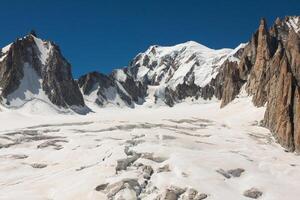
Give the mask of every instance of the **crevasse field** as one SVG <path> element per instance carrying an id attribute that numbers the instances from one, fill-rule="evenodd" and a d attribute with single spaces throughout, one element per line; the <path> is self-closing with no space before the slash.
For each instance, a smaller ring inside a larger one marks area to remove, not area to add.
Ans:
<path id="1" fill-rule="evenodd" d="M 48 109 L 47 115 L 37 112 L 32 108 L 41 108 L 42 104 L 32 106 L 13 111 L 3 110 L 0 114 L 0 145 L 0 200 L 54 200 L 139 199 L 159 199 L 168 191 L 172 190 L 179 195 L 179 199 L 187 199 L 188 192 L 193 193 L 204 194 L 210 199 L 222 200 L 227 199 L 233 200 L 250 199 L 243 195 L 244 191 L 252 188 L 256 188 L 263 192 L 261 199 L 268 200 L 299 199 L 300 192 L 298 188 L 300 184 L 300 161 L 298 156 L 293 153 L 287 153 L 276 143 L 268 130 L 259 126 L 259 121 L 263 118 L 264 108 L 256 108 L 252 106 L 250 98 L 241 96 L 224 108 L 219 109 L 219 102 L 213 101 L 197 104 L 181 103 L 172 108 L 160 106 L 150 108 L 145 106 L 132 109 L 122 108 L 98 108 L 97 112 L 85 115 L 69 114 L 58 114 L 51 107 L 44 105 L 43 110 Z M 239 169 L 241 173 L 231 175 L 229 171 Z"/>

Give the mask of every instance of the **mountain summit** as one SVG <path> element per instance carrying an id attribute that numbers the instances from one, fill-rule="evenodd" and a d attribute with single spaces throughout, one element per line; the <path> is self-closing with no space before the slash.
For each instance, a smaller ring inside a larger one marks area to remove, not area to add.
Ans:
<path id="1" fill-rule="evenodd" d="M 71 66 L 67 60 L 63 56 L 58 46 L 52 42 L 43 40 L 36 37 L 36 34 L 30 34 L 22 38 L 17 39 L 16 41 L 1 49 L 0 60 L 0 85 L 1 91 L 0 96 L 3 105 L 8 108 L 18 108 L 33 100 L 37 100 L 51 104 L 53 104 L 58 107 L 76 109 L 85 106 L 83 98 L 78 86 L 72 77 L 71 70 Z"/>
<path id="2" fill-rule="evenodd" d="M 233 62 L 239 62 L 239 52 L 243 49 L 244 43 L 235 49 L 226 49 L 214 50 L 193 41 L 189 41 L 178 45 L 166 47 L 154 45 L 149 48 L 143 53 L 138 54 L 130 63 L 128 67 L 114 71 L 110 76 L 113 82 L 118 82 L 118 85 L 122 85 L 122 89 L 118 89 L 120 97 L 128 95 L 128 99 L 134 100 L 126 103 L 132 106 L 132 103 L 139 104 L 145 102 L 149 105 L 156 104 L 173 106 L 174 104 L 187 99 L 211 99 L 214 95 L 214 91 L 210 84 L 211 80 L 216 77 L 221 67 L 225 61 L 229 60 Z M 79 79 L 80 87 L 86 86 L 91 83 L 90 79 L 86 80 L 86 78 L 95 76 L 95 72 L 90 74 L 85 75 Z M 99 98 L 103 99 L 103 92 L 98 92 L 98 97 L 91 93 L 83 92 L 90 101 L 92 97 L 95 101 L 99 102 Z M 108 78 L 103 76 L 99 77 L 102 80 L 94 81 L 95 88 L 97 84 L 102 87 L 108 84 L 100 84 Z M 121 84 L 125 82 L 130 82 L 130 84 Z M 113 101 L 108 102 L 113 103 Z"/>

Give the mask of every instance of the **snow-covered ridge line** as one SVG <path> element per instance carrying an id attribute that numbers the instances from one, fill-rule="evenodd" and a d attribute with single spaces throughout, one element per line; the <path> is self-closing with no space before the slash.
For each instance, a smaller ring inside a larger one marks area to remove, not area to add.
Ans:
<path id="1" fill-rule="evenodd" d="M 178 51 L 182 50 L 184 48 L 188 48 L 195 51 L 210 52 L 226 50 L 233 50 L 229 48 L 215 49 L 210 48 L 195 41 L 188 41 L 186 42 L 185 42 L 178 44 L 166 46 L 158 45 L 152 45 L 143 53 L 147 54 L 150 53 L 153 48 L 160 49 L 162 53 L 168 54 L 166 53 L 172 53 L 172 52 L 177 50 Z"/>
<path id="2" fill-rule="evenodd" d="M 5 58 L 7 56 L 7 52 L 8 52 L 12 44 L 11 42 L 10 44 L 9 44 L 1 49 L 0 58 L 0 62 L 2 62 Z"/>

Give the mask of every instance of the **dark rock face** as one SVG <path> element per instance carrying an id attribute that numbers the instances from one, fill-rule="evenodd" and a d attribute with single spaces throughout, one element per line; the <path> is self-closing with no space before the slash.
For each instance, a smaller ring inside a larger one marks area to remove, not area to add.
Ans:
<path id="1" fill-rule="evenodd" d="M 131 76 L 127 73 L 127 68 L 120 70 L 115 70 L 111 75 L 112 78 L 117 80 L 122 86 L 125 90 L 130 96 L 132 100 L 133 101 L 138 104 L 142 104 L 146 95 L 148 86 L 141 83 L 140 81 L 136 80 Z M 123 79 L 118 78 L 118 73 L 122 73 L 127 78 Z"/>
<path id="2" fill-rule="evenodd" d="M 238 68 L 237 69 L 238 64 L 239 63 L 235 62 L 226 61 L 223 65 L 222 69 L 216 78 L 212 83 L 215 87 L 216 89 L 214 93 L 214 94 L 217 98 L 222 100 L 221 103 L 221 107 L 225 106 L 226 104 L 230 102 L 240 93 L 240 89 L 245 82 L 240 76 L 240 72 Z"/>
<path id="3" fill-rule="evenodd" d="M 32 74 L 26 74 L 25 68 L 33 69 L 37 75 L 37 79 L 41 79 L 41 84 L 39 84 L 39 80 L 33 80 L 38 83 L 38 85 L 45 93 L 51 102 L 59 107 L 84 106 L 84 101 L 81 93 L 71 74 L 71 66 L 62 55 L 58 46 L 57 46 L 51 42 L 42 41 L 31 34 L 21 39 L 17 39 L 8 49 L 4 58 L 0 63 L 0 87 L 2 88 L 1 99 L 5 100 L 8 96 L 19 88 L 22 80 L 27 75 L 32 77 Z M 37 94 L 38 94 L 38 88 L 25 88 Z M 10 104 L 9 100 L 3 102 L 8 105 Z M 31 87 L 32 84 L 27 86 Z"/>
<path id="4" fill-rule="evenodd" d="M 88 95 L 100 85 L 105 88 L 107 88 L 113 85 L 112 81 L 107 75 L 96 72 L 91 72 L 91 73 L 81 76 L 78 80 L 78 84 L 80 88 L 81 88 L 84 95 Z"/>
<path id="5" fill-rule="evenodd" d="M 22 50 L 17 47 L 20 46 L 24 49 L 24 44 L 18 40 L 17 39 L 16 43 L 11 45 L 7 53 L 6 51 L 6 56 L 0 64 L 0 86 L 2 89 L 1 97 L 5 97 L 12 92 L 17 89 L 23 76 L 23 72 L 22 65 L 24 62 L 23 60 L 25 59 L 21 52 L 19 51 Z M 25 41 L 23 42 L 27 43 L 29 42 Z"/>
<path id="6" fill-rule="evenodd" d="M 291 21 L 295 22 L 297 17 L 286 17 L 284 20 L 277 19 L 274 25 L 269 29 L 267 29 L 266 20 L 262 19 L 258 31 L 252 37 L 249 43 L 245 48 L 239 65 L 228 67 L 224 67 L 220 76 L 223 77 L 219 82 L 223 91 L 221 97 L 223 107 L 228 103 L 238 94 L 241 87 L 246 82 L 246 90 L 253 98 L 254 105 L 259 106 L 267 106 L 263 124 L 273 132 L 281 145 L 290 151 L 300 151 L 300 137 L 299 120 L 300 113 L 299 109 L 300 73 L 300 37 L 299 30 L 292 25 Z"/>
<path id="7" fill-rule="evenodd" d="M 64 58 L 61 53 L 59 49 L 55 44 L 52 52 L 52 56 L 49 57 L 48 62 L 45 68 L 41 71 L 41 76 L 43 80 L 43 89 L 46 93 L 51 101 L 56 105 L 64 107 L 69 106 L 84 106 L 84 103 L 82 95 L 75 81 L 73 80 L 71 70 L 71 66 Z"/>
<path id="8" fill-rule="evenodd" d="M 244 196 L 249 198 L 256 199 L 260 198 L 263 194 L 261 191 L 256 188 L 252 188 L 248 190 L 246 190 L 243 194 Z"/>
<path id="9" fill-rule="evenodd" d="M 143 100 L 146 94 L 147 87 L 143 86 L 139 81 L 136 81 L 123 70 L 120 69 L 115 71 L 109 75 L 102 74 L 97 72 L 93 72 L 85 75 L 79 78 L 78 83 L 80 88 L 82 88 L 83 94 L 89 96 L 93 91 L 97 90 L 97 98 L 94 100 L 98 105 L 103 106 L 109 103 L 111 104 L 118 105 L 125 104 L 130 107 L 134 107 L 134 104 L 139 104 L 143 103 Z M 118 76 L 122 75 L 122 79 Z"/>

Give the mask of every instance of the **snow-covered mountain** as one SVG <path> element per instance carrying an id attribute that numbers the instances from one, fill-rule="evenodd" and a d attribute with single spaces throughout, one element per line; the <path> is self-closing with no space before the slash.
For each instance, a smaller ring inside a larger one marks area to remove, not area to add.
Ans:
<path id="1" fill-rule="evenodd" d="M 265 19 L 261 20 L 259 28 L 252 36 L 248 43 L 239 45 L 235 50 L 229 49 L 213 50 L 195 42 L 188 42 L 170 47 L 152 46 L 146 51 L 137 55 L 130 63 L 128 67 L 117 71 L 117 76 L 110 75 L 111 79 L 118 83 L 118 80 L 133 80 L 131 85 L 140 85 L 144 92 L 131 94 L 126 90 L 132 87 L 123 87 L 122 92 L 136 103 L 145 102 L 144 105 L 162 104 L 172 106 L 179 102 L 198 99 L 207 100 L 214 98 L 221 100 L 221 106 L 224 107 L 238 96 L 244 87 L 248 95 L 253 96 L 253 102 L 257 107 L 266 106 L 265 118 L 262 123 L 272 131 L 280 143 L 290 151 L 300 151 L 300 86 L 300 45 L 299 16 L 291 16 L 283 19 L 276 19 L 275 23 L 268 29 Z M 100 95 L 88 96 L 95 100 L 101 98 L 103 93 L 99 92 Z"/>
<path id="2" fill-rule="evenodd" d="M 178 85 L 193 79 L 195 84 L 202 87 L 209 83 L 212 77 L 216 75 L 220 66 L 232 51 L 231 49 L 214 50 L 192 41 L 190 41 L 185 43 L 169 47 L 157 46 L 151 46 L 146 52 L 138 54 L 131 63 L 128 70 L 132 76 L 141 81 L 154 85 L 158 85 L 163 84 L 167 85 L 171 88 L 175 89 Z"/>
<path id="3" fill-rule="evenodd" d="M 58 46 L 52 42 L 43 40 L 37 37 L 34 32 L 24 37 L 16 40 L 16 41 L 1 49 L 0 60 L 0 86 L 1 90 L 0 96 L 2 105 L 7 108 L 20 108 L 24 106 L 28 106 L 27 103 L 31 104 L 34 102 L 38 101 L 42 104 L 46 104 L 56 109 L 65 108 L 70 108 L 77 111 L 82 110 L 85 106 L 84 101 L 77 84 L 72 77 L 71 70 L 71 66 L 68 62 L 62 55 Z"/>
<path id="4" fill-rule="evenodd" d="M 160 104 L 172 106 L 176 103 L 188 98 L 197 99 L 201 97 L 205 99 L 209 99 L 213 98 L 213 88 L 209 86 L 211 80 L 217 76 L 220 68 L 225 61 L 239 62 L 240 52 L 246 44 L 241 44 L 235 49 L 226 49 L 214 50 L 192 41 L 169 47 L 156 46 L 152 46 L 143 53 L 138 54 L 131 62 L 127 68 L 116 70 L 109 77 L 102 75 L 97 77 L 97 81 L 93 78 L 94 87 L 88 86 L 97 92 L 88 92 L 83 88 L 86 99 L 96 102 L 100 105 L 104 105 L 104 102 L 122 105 L 127 105 L 140 104 L 146 101 L 151 104 Z M 90 79 L 86 77 L 95 77 L 95 73 L 91 73 L 80 78 L 79 85 L 82 87 L 91 83 Z M 114 89 L 106 84 L 100 84 L 109 80 L 115 83 Z M 142 88 L 142 92 L 131 92 L 135 87 Z M 97 89 L 102 86 L 108 88 L 101 92 Z M 211 89 L 209 94 L 206 88 Z M 127 83 L 128 87 L 123 85 Z"/>
<path id="5" fill-rule="evenodd" d="M 294 200 L 299 199 L 300 171 L 300 161 L 297 155 L 300 151 L 300 17 L 292 16 L 282 19 L 278 18 L 272 26 L 268 27 L 265 20 L 261 20 L 257 31 L 253 34 L 248 43 L 242 44 L 234 49 L 213 50 L 195 42 L 188 42 L 170 47 L 152 46 L 143 53 L 138 54 L 127 67 L 115 70 L 108 75 L 97 72 L 88 73 L 75 81 L 71 74 L 71 66 L 62 55 L 57 45 L 52 42 L 41 40 L 33 33 L 19 39 L 0 50 L 0 147 L 0 199 L 18 200 L 23 199 L 80 200 L 84 199 L 133 200 L 164 200 L 235 199 L 241 200 L 254 199 L 275 200 L 289 199 Z M 77 112 L 90 111 L 84 115 L 73 114 L 73 110 Z M 72 113 L 68 115 L 56 114 L 59 113 Z M 175 106 L 171 110 L 168 106 Z"/>
<path id="6" fill-rule="evenodd" d="M 78 81 L 73 80 L 70 65 L 62 55 L 58 46 L 51 42 L 41 40 L 33 33 L 21 38 L 1 49 L 0 60 L 0 92 L 1 104 L 6 108 L 19 108 L 28 106 L 32 108 L 40 107 L 41 104 L 50 106 L 61 111 L 71 109 L 77 111 L 88 110 L 85 103 L 93 109 L 100 107 L 112 106 L 129 107 L 133 108 L 138 105 L 150 106 L 159 105 L 173 106 L 177 103 L 188 101 L 200 102 L 213 99 L 220 100 L 222 108 L 239 96 L 243 87 L 247 94 L 253 97 L 254 105 L 267 108 L 262 124 L 267 127 L 273 132 L 280 143 L 290 151 L 300 151 L 300 69 L 300 16 L 291 16 L 283 19 L 278 18 L 272 26 L 268 28 L 264 19 L 261 20 L 258 30 L 254 33 L 248 43 L 242 44 L 234 49 L 226 49 L 214 50 L 192 41 L 168 47 L 158 46 L 152 46 L 144 52 L 139 54 L 124 68 L 115 70 L 109 75 L 93 72 L 80 77 Z"/>
<path id="7" fill-rule="evenodd" d="M 226 49 L 214 50 L 192 41 L 190 41 L 185 43 L 169 47 L 152 46 L 144 53 L 142 53 L 135 57 L 128 67 L 128 73 L 136 79 L 149 86 L 153 86 L 152 88 L 155 99 L 155 103 L 162 102 L 170 106 L 187 98 L 197 99 L 201 97 L 205 99 L 211 99 L 214 94 L 205 92 L 205 88 L 209 85 L 212 79 L 216 77 L 222 64 L 227 60 L 230 60 L 234 62 L 239 62 L 239 58 L 237 52 L 245 45 L 241 45 L 235 49 Z"/>

